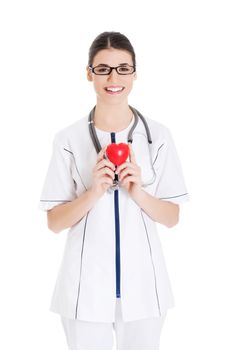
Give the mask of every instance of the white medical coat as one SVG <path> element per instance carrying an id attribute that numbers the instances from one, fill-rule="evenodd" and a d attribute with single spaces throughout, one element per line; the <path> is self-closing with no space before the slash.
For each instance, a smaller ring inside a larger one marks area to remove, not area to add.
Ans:
<path id="1" fill-rule="evenodd" d="M 116 211 L 113 191 L 107 191 L 96 203 L 92 209 L 78 222 L 69 229 L 63 257 L 57 279 L 51 303 L 50 310 L 68 318 L 97 322 L 115 322 L 116 287 L 116 244 L 115 229 Z M 146 318 L 157 317 L 165 313 L 167 309 L 174 306 L 174 300 L 160 241 L 158 236 L 156 224 L 130 197 L 126 191 L 120 188 L 118 193 L 119 199 L 118 206 L 120 238 L 120 282 L 123 319 L 126 322 Z M 91 186 L 92 172 L 97 160 L 97 154 L 89 134 L 88 115 L 56 133 L 53 142 L 53 151 L 41 195 L 39 206 L 42 210 L 48 210 L 60 204 L 74 200 Z M 145 191 L 158 198 L 180 204 L 188 199 L 188 195 L 176 149 L 169 128 L 149 118 L 145 118 L 151 131 L 152 141 L 152 163 L 150 157 L 144 125 L 140 119 L 133 134 L 133 141 L 132 145 L 137 164 L 141 167 L 143 182 L 152 178 L 152 169 L 150 164 L 153 164 L 156 174 L 155 182 L 143 188 Z M 126 129 L 115 133 L 115 143 L 127 142 L 127 135 L 134 121 L 134 117 Z M 111 133 L 95 128 L 102 147 L 111 143 Z"/>

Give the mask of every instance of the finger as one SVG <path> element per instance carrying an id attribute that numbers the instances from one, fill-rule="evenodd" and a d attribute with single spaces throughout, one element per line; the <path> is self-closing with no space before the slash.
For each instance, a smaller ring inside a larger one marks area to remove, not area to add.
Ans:
<path id="1" fill-rule="evenodd" d="M 128 162 L 124 162 L 124 163 L 117 167 L 117 173 L 119 173 L 124 169 L 128 167 L 130 168 L 134 168 L 135 166 L 135 164 Z"/>
<path id="2" fill-rule="evenodd" d="M 98 154 L 97 158 L 97 162 L 98 162 L 103 159 L 104 159 L 104 155 L 107 147 L 107 145 L 103 147 Z"/>
<path id="3" fill-rule="evenodd" d="M 136 162 L 135 155 L 132 148 L 132 144 L 130 143 L 128 143 L 129 148 L 130 152 L 130 157 L 129 155 L 130 161 L 131 162 L 134 164 L 136 164 Z"/>
<path id="4" fill-rule="evenodd" d="M 123 170 L 119 175 L 119 180 L 125 179 L 123 178 L 127 176 L 129 175 L 132 175 L 137 176 L 137 172 L 136 169 L 131 168 L 131 169 L 130 168 Z"/>
<path id="5" fill-rule="evenodd" d="M 138 184 L 140 184 L 139 178 L 135 176 L 127 176 L 122 182 L 123 185 L 128 184 L 126 183 L 132 182 Z"/>
<path id="6" fill-rule="evenodd" d="M 106 166 L 113 170 L 114 172 L 115 170 L 115 165 L 113 163 L 106 159 L 103 159 L 101 160 L 97 163 L 96 168 L 97 170 L 102 168 Z"/>
<path id="7" fill-rule="evenodd" d="M 113 180 L 115 176 L 115 175 L 113 171 L 107 167 L 103 168 L 98 171 L 98 177 L 100 177 L 104 175 L 110 176 Z"/>
<path id="8" fill-rule="evenodd" d="M 105 184 L 110 185 L 108 187 L 113 185 L 113 181 L 110 177 L 106 176 L 105 176 L 101 178 L 100 181 L 101 184 Z"/>

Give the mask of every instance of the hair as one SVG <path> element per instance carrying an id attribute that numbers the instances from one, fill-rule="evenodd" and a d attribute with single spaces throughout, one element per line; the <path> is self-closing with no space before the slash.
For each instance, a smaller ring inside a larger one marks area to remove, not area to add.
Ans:
<path id="1" fill-rule="evenodd" d="M 119 32 L 109 31 L 111 32 L 104 32 L 100 34 L 95 38 L 90 47 L 89 52 L 88 65 L 92 65 L 95 56 L 100 50 L 112 48 L 128 51 L 131 55 L 134 67 L 136 64 L 136 58 L 133 46 L 127 37 Z"/>

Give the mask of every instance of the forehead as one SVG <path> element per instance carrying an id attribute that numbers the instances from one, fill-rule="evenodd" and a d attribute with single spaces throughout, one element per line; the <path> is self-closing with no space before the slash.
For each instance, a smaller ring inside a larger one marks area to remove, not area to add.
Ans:
<path id="1" fill-rule="evenodd" d="M 132 65 L 133 64 L 131 55 L 128 51 L 124 50 L 114 49 L 115 48 L 111 48 L 107 49 L 104 49 L 99 51 L 95 56 L 93 61 L 93 65 L 97 65 L 102 63 L 105 64 L 112 66 L 113 65 L 118 65 L 122 63 L 127 63 L 130 65 Z"/>

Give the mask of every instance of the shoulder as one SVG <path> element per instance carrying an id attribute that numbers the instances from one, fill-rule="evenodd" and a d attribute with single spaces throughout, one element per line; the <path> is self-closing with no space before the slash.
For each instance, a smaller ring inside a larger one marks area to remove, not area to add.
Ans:
<path id="1" fill-rule="evenodd" d="M 146 116 L 145 119 L 148 125 L 151 135 L 153 143 L 155 142 L 153 141 L 160 141 L 158 142 L 168 141 L 170 138 L 171 140 L 171 132 L 168 126 L 160 122 Z"/>
<path id="2" fill-rule="evenodd" d="M 88 117 L 87 115 L 57 131 L 54 136 L 54 143 L 60 144 L 62 143 L 69 144 L 74 142 L 77 140 L 82 138 L 82 136 L 86 135 L 86 131 L 88 131 Z"/>

